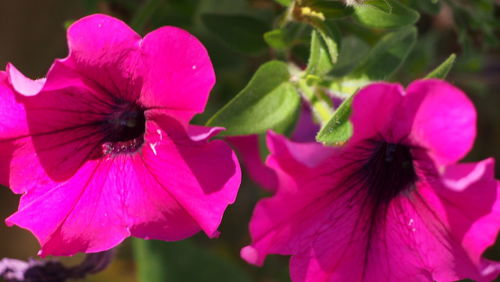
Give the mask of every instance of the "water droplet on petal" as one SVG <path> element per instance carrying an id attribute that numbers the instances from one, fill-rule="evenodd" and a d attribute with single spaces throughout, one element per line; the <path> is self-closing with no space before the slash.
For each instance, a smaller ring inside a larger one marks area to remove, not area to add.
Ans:
<path id="1" fill-rule="evenodd" d="M 156 131 L 159 136 L 159 140 L 162 141 L 163 140 L 162 131 L 159 129 L 156 130 Z"/>
<path id="2" fill-rule="evenodd" d="M 157 156 L 157 152 L 156 149 L 157 143 L 151 143 L 149 144 L 151 149 L 152 150 L 154 155 Z"/>

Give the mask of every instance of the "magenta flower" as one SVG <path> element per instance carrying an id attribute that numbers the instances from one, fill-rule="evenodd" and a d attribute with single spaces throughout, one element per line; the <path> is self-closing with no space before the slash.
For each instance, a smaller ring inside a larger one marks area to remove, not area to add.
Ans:
<path id="1" fill-rule="evenodd" d="M 129 236 L 170 241 L 183 239 L 203 230 L 210 238 L 218 235 L 217 229 L 226 207 L 234 201 L 240 184 L 240 169 L 235 155 L 228 145 L 221 141 L 208 141 L 222 128 L 209 128 L 187 124 L 194 115 L 203 111 L 210 91 L 215 81 L 214 72 L 206 50 L 197 39 L 185 31 L 172 27 L 161 27 L 142 38 L 121 21 L 105 15 L 92 15 L 79 20 L 68 29 L 69 57 L 54 62 L 45 79 L 33 81 L 25 77 L 11 65 L 0 76 L 0 182 L 9 185 L 14 192 L 23 194 L 18 211 L 6 219 L 7 225 L 17 225 L 34 233 L 41 245 L 40 255 L 71 255 L 77 252 L 98 252 L 112 248 Z"/>
<path id="2" fill-rule="evenodd" d="M 406 91 L 398 84 L 377 83 L 362 89 L 354 99 L 351 120 L 354 127 L 354 136 L 344 147 L 338 149 L 324 147 L 317 143 L 299 144 L 272 133 L 267 136 L 271 153 L 267 163 L 278 173 L 279 187 L 277 194 L 271 198 L 262 200 L 255 209 L 250 225 L 252 245 L 242 249 L 242 257 L 250 263 L 261 265 L 268 254 L 291 255 L 290 272 L 292 281 L 453 281 L 464 278 L 471 278 L 477 281 L 490 281 L 499 274 L 500 265 L 480 257 L 485 249 L 494 243 L 500 224 L 500 186 L 493 174 L 494 160 L 490 159 L 475 163 L 455 164 L 470 150 L 475 136 L 476 115 L 473 105 L 460 90 L 443 81 L 425 80 L 412 83 Z"/>
<path id="3" fill-rule="evenodd" d="M 226 137 L 226 141 L 230 143 L 235 148 L 239 155 L 240 159 L 250 178 L 267 191 L 274 193 L 278 187 L 277 176 L 274 170 L 270 168 L 263 162 L 260 151 L 259 139 L 258 135 L 247 135 L 245 136 L 236 136 Z M 299 142 L 311 142 L 315 140 L 315 137 L 320 128 L 318 124 L 314 122 L 311 106 L 304 102 L 301 107 L 297 123 L 292 134 L 291 140 Z M 339 103 L 340 101 L 336 99 L 332 101 Z"/>

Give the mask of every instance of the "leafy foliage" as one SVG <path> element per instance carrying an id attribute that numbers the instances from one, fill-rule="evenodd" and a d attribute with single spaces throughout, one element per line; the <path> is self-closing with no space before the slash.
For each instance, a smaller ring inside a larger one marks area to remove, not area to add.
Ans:
<path id="1" fill-rule="evenodd" d="M 265 133 L 267 130 L 272 129 L 278 132 L 284 132 L 294 120 L 300 101 L 299 95 L 290 81 L 290 75 L 288 71 L 288 67 L 285 63 L 277 61 L 272 61 L 263 65 L 259 68 L 246 87 L 232 100 L 212 117 L 207 124 L 209 126 L 219 126 L 227 128 L 222 134 L 227 136 L 236 135 L 243 135 Z"/>
<path id="2" fill-rule="evenodd" d="M 340 145 L 347 141 L 351 136 L 353 132 L 352 124 L 348 121 L 351 113 L 351 106 L 354 95 L 352 95 L 341 104 L 341 105 L 335 112 L 328 122 L 323 126 L 316 136 L 316 140 L 326 145 Z"/>

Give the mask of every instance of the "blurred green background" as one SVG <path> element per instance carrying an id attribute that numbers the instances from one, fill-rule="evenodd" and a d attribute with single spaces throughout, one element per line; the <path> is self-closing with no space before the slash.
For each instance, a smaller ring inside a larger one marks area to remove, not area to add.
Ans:
<path id="1" fill-rule="evenodd" d="M 217 76 L 217 84 L 212 93 L 206 113 L 196 118 L 196 122 L 202 123 L 244 87 L 258 66 L 276 56 L 275 52 L 267 48 L 261 37 L 252 38 L 248 44 L 254 45 L 252 51 L 232 49 L 204 26 L 211 21 L 201 16 L 208 14 L 242 15 L 258 20 L 258 25 L 252 23 L 252 28 L 264 31 L 270 30 L 284 9 L 273 0 L 166 0 L 162 1 L 118 0 L 101 1 L 97 0 L 46 0 L 42 1 L 24 0 L 9 1 L 0 0 L 0 65 L 2 69 L 8 61 L 14 63 L 18 69 L 33 78 L 43 77 L 54 59 L 67 56 L 65 26 L 83 16 L 96 12 L 110 14 L 130 23 L 143 34 L 159 26 L 166 25 L 180 26 L 194 34 L 205 44 L 213 61 Z M 422 14 L 417 26 L 419 30 L 419 40 L 405 64 L 392 79 L 404 83 L 420 77 L 438 65 L 452 52 L 458 55 L 457 63 L 447 79 L 465 90 L 476 106 L 479 114 L 478 135 L 473 151 L 468 155 L 467 160 L 474 161 L 491 156 L 498 160 L 500 155 L 500 54 L 494 44 L 486 44 L 490 39 L 465 16 L 461 18 L 447 6 L 442 6 L 439 13 L 420 7 Z M 287 257 L 270 256 L 262 269 L 247 264 L 239 258 L 239 249 L 250 242 L 247 225 L 255 202 L 267 194 L 245 177 L 236 204 L 228 208 L 220 229 L 221 235 L 220 239 L 209 240 L 202 233 L 183 243 L 173 243 L 165 247 L 174 255 L 170 258 L 172 265 L 183 266 L 184 277 L 190 277 L 190 272 L 207 271 L 206 281 L 288 281 Z M 5 257 L 24 259 L 37 256 L 38 244 L 30 233 L 15 227 L 11 229 L 0 223 L 0 258 Z M 117 257 L 108 269 L 97 275 L 89 277 L 84 281 L 137 281 L 130 239 L 119 247 Z M 16 210 L 18 198 L 7 189 L 0 189 L 0 218 L 4 219 Z M 227 272 L 223 269 L 206 270 L 206 266 L 201 265 L 211 260 L 213 255 L 238 273 Z M 297 44 L 297 60 L 305 63 L 308 48 Z M 496 247 L 489 250 L 486 256 L 500 260 L 500 242 Z M 69 264 L 75 264 L 82 260 L 82 254 L 71 258 L 63 258 Z M 499 7 L 497 2 L 493 14 L 498 23 Z M 201 258 L 194 263 L 188 259 L 190 254 Z M 500 175 L 500 165 L 496 165 L 497 179 Z M 411 5 L 419 6 L 413 1 L 404 1 Z M 467 33 L 461 32 L 465 21 Z M 172 274 L 172 281 L 179 281 L 176 276 Z M 493 36 L 499 37 L 498 30 L 493 32 Z"/>

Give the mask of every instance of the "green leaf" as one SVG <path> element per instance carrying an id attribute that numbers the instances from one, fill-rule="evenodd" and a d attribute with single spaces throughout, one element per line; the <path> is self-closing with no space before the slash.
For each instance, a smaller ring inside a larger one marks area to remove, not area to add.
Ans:
<path id="1" fill-rule="evenodd" d="M 273 0 L 276 2 L 284 6 L 288 6 L 294 1 L 292 0 Z"/>
<path id="2" fill-rule="evenodd" d="M 348 77 L 355 78 L 366 78 L 372 80 L 384 80 L 396 71 L 402 63 L 403 63 L 415 44 L 417 36 L 417 31 L 415 27 L 406 27 L 393 32 L 389 33 L 380 39 L 374 47 L 373 47 L 368 55 L 352 73 Z"/>
<path id="3" fill-rule="evenodd" d="M 426 76 L 425 78 L 432 78 L 445 79 L 447 75 L 452 68 L 454 64 L 456 58 L 456 54 L 451 54 L 444 62 Z"/>
<path id="4" fill-rule="evenodd" d="M 323 41 L 322 46 L 325 47 L 328 54 L 328 58 L 329 58 L 332 64 L 336 64 L 340 50 L 341 37 L 340 33 L 337 28 L 333 22 L 328 22 L 317 20 L 313 20 L 312 25 L 319 35 L 321 40 Z"/>
<path id="5" fill-rule="evenodd" d="M 232 15 L 210 14 L 204 14 L 202 17 L 202 21 L 207 28 L 215 35 L 230 47 L 238 51 L 254 55 L 258 55 L 268 48 L 263 38 L 264 33 L 269 30 L 269 26 L 265 23 L 255 18 L 244 15 Z"/>
<path id="6" fill-rule="evenodd" d="M 342 48 L 339 55 L 339 58 L 333 69 L 332 74 L 339 77 L 343 76 L 350 72 L 363 58 L 367 56 L 370 50 L 370 46 L 362 40 L 355 36 L 347 36 L 342 39 Z"/>
<path id="7" fill-rule="evenodd" d="M 366 2 L 362 5 L 355 6 L 355 15 L 357 20 L 361 23 L 367 26 L 379 28 L 392 28 L 415 24 L 419 18 L 419 14 L 414 10 L 401 3 L 400 1 L 392 0 L 373 0 Z M 387 3 L 390 7 L 390 9 L 386 8 Z"/>
<path id="8" fill-rule="evenodd" d="M 227 129 L 220 134 L 228 136 L 256 134 L 263 133 L 270 129 L 282 133 L 294 122 L 296 114 L 300 104 L 300 97 L 295 88 L 290 81 L 290 75 L 286 64 L 279 61 L 271 61 L 261 66 L 254 75 L 246 87 L 234 98 L 214 115 L 207 123 L 208 126 L 221 126 Z"/>
<path id="9" fill-rule="evenodd" d="M 267 44 L 272 48 L 278 50 L 286 50 L 289 46 L 289 41 L 285 33 L 282 29 L 276 29 L 269 31 L 264 34 L 264 39 Z"/>
<path id="10" fill-rule="evenodd" d="M 320 37 L 320 36 L 316 30 L 313 30 L 311 34 L 310 54 L 307 69 L 307 73 L 310 74 L 315 75 L 320 77 L 326 74 L 332 69 L 334 65 L 330 56 L 328 52 L 328 49 L 325 43 Z"/>
<path id="11" fill-rule="evenodd" d="M 316 136 L 316 140 L 326 145 L 337 145 L 341 144 L 345 142 L 351 137 L 353 132 L 353 128 L 351 123 L 349 119 L 351 112 L 351 106 L 354 95 L 352 95 L 343 102 L 335 112 L 328 122 L 323 126 Z"/>
<path id="12" fill-rule="evenodd" d="M 365 5 L 370 5 L 374 8 L 378 9 L 383 12 L 389 14 L 392 12 L 392 7 L 388 1 L 389 0 L 369 0 L 362 3 Z"/>
<path id="13" fill-rule="evenodd" d="M 64 29 L 68 29 L 75 21 L 74 19 L 72 19 L 64 21 L 63 25 L 64 27 Z"/>
<path id="14" fill-rule="evenodd" d="M 139 280 L 143 282 L 162 282 L 166 281 L 187 282 L 195 281 L 200 282 L 209 282 L 213 281 L 230 282 L 235 281 L 250 282 L 251 280 L 248 276 L 238 265 L 208 249 L 196 245 L 188 240 L 176 242 L 168 242 L 149 240 L 134 239 L 133 243 L 134 251 L 138 265 L 138 272 Z"/>
<path id="15" fill-rule="evenodd" d="M 310 7 L 313 10 L 322 13 L 326 19 L 336 19 L 345 17 L 349 16 L 354 13 L 354 9 L 350 6 L 346 6 L 342 1 L 320 0 L 307 0 L 303 2 L 302 6 Z"/>

